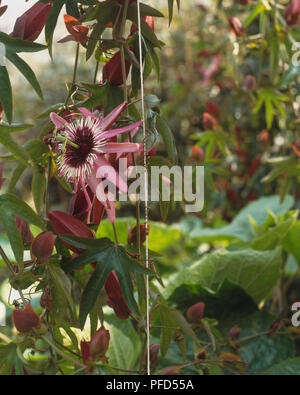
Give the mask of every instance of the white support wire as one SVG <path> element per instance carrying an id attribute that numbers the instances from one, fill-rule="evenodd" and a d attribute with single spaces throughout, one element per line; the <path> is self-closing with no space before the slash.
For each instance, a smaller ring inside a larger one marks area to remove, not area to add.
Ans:
<path id="1" fill-rule="evenodd" d="M 140 1 L 141 0 L 137 0 L 138 24 L 139 48 L 140 79 L 141 85 L 141 97 L 142 113 L 143 135 L 144 166 L 145 170 L 145 231 L 146 235 L 145 244 L 145 265 L 147 269 L 149 266 L 148 241 L 148 185 L 147 162 L 147 149 L 146 140 L 147 136 L 146 134 L 145 113 L 144 90 L 143 66 L 142 47 L 141 19 Z M 149 278 L 146 274 L 146 321 L 147 361 L 147 375 L 151 375 L 150 358 L 150 325 L 149 302 Z"/>

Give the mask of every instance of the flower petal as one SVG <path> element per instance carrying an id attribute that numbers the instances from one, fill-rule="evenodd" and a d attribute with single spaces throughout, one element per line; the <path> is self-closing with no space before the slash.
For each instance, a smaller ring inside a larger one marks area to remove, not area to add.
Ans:
<path id="1" fill-rule="evenodd" d="M 62 128 L 68 123 L 65 119 L 61 117 L 57 114 L 53 112 L 50 113 L 50 118 L 51 120 L 57 128 Z"/>
<path id="2" fill-rule="evenodd" d="M 123 103 L 116 107 L 113 111 L 100 121 L 100 126 L 102 130 L 106 130 L 111 126 L 124 110 L 127 106 L 127 102 L 123 102 Z"/>
<path id="3" fill-rule="evenodd" d="M 139 150 L 141 145 L 142 144 L 136 143 L 127 143 L 123 142 L 125 143 L 107 143 L 102 147 L 101 148 L 102 151 L 106 153 L 116 153 L 131 152 L 135 152 Z"/>
<path id="4" fill-rule="evenodd" d="M 130 131 L 131 130 L 137 128 L 141 125 L 142 121 L 140 121 L 138 122 L 127 126 L 122 128 L 109 130 L 105 133 L 103 137 L 109 139 L 107 138 L 111 138 L 119 134 Z"/>
<path id="5" fill-rule="evenodd" d="M 96 177 L 99 178 L 105 178 L 120 189 L 120 191 L 126 193 L 128 189 L 127 185 L 119 175 L 112 165 L 102 157 L 98 157 L 97 162 L 97 166 Z"/>
<path id="6" fill-rule="evenodd" d="M 92 112 L 87 109 L 83 107 L 80 107 L 79 110 L 82 114 L 82 115 L 86 117 L 90 117 L 94 119 L 98 119 L 98 117 L 92 113 Z"/>

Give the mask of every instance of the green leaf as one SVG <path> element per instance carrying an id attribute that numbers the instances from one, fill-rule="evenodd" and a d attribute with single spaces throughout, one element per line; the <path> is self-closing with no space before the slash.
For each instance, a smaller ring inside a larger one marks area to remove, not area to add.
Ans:
<path id="1" fill-rule="evenodd" d="M 0 142 L 8 151 L 14 155 L 15 159 L 19 160 L 24 166 L 28 167 L 32 167 L 31 161 L 29 156 L 25 149 L 18 144 L 11 136 L 10 134 L 5 131 L 5 128 L 0 128 Z"/>
<path id="2" fill-rule="evenodd" d="M 263 224 L 268 215 L 268 211 L 270 210 L 276 215 L 284 213 L 292 207 L 294 203 L 294 199 L 290 196 L 286 196 L 283 202 L 281 204 L 279 196 L 271 196 L 269 197 L 263 197 L 251 203 L 243 209 L 240 212 L 234 219 L 231 224 L 227 225 L 227 226 L 214 229 L 205 228 L 195 229 L 190 233 L 189 237 L 203 241 L 232 240 L 236 239 L 248 241 L 253 240 L 254 236 L 250 221 L 251 216 L 257 224 Z"/>
<path id="3" fill-rule="evenodd" d="M 6 345 L 0 345 L 0 361 L 1 371 L 0 369 L 1 374 L 3 374 L 12 375 L 14 369 L 16 375 L 23 375 L 23 364 L 21 360 L 18 355 L 17 348 L 18 350 L 18 344 L 12 342 Z M 2 367 L 5 366 L 4 368 Z"/>
<path id="4" fill-rule="evenodd" d="M 175 294 L 178 301 L 179 296 L 189 288 L 195 293 L 198 287 L 204 287 L 216 293 L 220 286 L 226 279 L 241 288 L 257 303 L 269 295 L 269 293 L 278 281 L 281 263 L 281 250 L 277 249 L 272 251 L 257 251 L 250 249 L 239 251 L 229 252 L 225 250 L 220 250 L 205 256 L 201 259 L 193 264 L 187 271 L 186 268 L 179 271 L 168 285 L 164 292 L 164 298 L 174 300 Z"/>
<path id="5" fill-rule="evenodd" d="M 23 75 L 31 85 L 40 98 L 43 100 L 43 96 L 41 88 L 39 83 L 33 71 L 24 60 L 19 57 L 16 53 L 8 52 L 7 52 L 6 56 L 18 69 Z"/>
<path id="6" fill-rule="evenodd" d="M 1 42 L 7 47 L 7 51 L 12 52 L 38 52 L 47 48 L 45 45 L 40 44 L 33 42 L 22 40 L 21 39 L 12 37 L 2 32 L 0 32 L 0 42 Z"/>
<path id="7" fill-rule="evenodd" d="M 300 369 L 300 357 L 296 357 L 294 358 L 289 358 L 279 363 L 274 365 L 263 372 L 266 375 L 299 375 Z"/>
<path id="8" fill-rule="evenodd" d="M 119 9 L 119 7 L 117 3 L 113 1 L 106 1 L 101 3 L 97 7 L 97 12 L 96 16 L 98 20 L 90 36 L 88 43 L 86 54 L 86 60 L 88 60 L 92 55 L 96 46 L 96 45 L 100 43 L 99 39 L 100 39 L 102 34 L 106 28 L 109 22 L 112 22 L 117 14 Z"/>
<path id="9" fill-rule="evenodd" d="M 26 221 L 37 226 L 41 229 L 46 230 L 43 222 L 27 204 L 15 196 L 11 194 L 4 194 L 0 196 L 0 220 L 5 229 L 7 234 L 10 241 L 11 247 L 13 251 L 17 262 L 22 269 L 23 262 L 23 245 L 20 234 L 18 230 L 14 220 L 17 215 L 22 218 Z"/>
<path id="10" fill-rule="evenodd" d="M 145 21 L 144 19 L 141 19 L 141 27 L 142 35 L 148 40 L 155 46 L 160 48 L 161 47 L 161 43 L 160 42 L 157 38 L 155 34 L 150 27 Z M 127 16 L 129 20 L 130 20 L 137 26 L 138 26 L 137 5 L 133 2 L 128 8 L 128 12 Z"/>
<path id="11" fill-rule="evenodd" d="M 71 288 L 71 282 L 69 278 L 61 268 L 53 264 L 49 264 L 47 267 L 50 276 L 54 287 L 55 296 L 61 305 L 60 304 L 60 309 L 64 310 L 64 305 L 68 307 L 72 317 L 76 317 L 75 305 L 72 297 Z"/>
<path id="12" fill-rule="evenodd" d="M 111 85 L 107 82 L 101 86 L 82 83 L 83 87 L 87 89 L 88 91 L 92 93 L 91 97 L 83 103 L 84 107 L 85 107 L 90 109 L 100 104 L 98 103 L 103 103 L 105 111 L 104 115 L 106 115 L 112 111 L 116 107 L 124 101 L 122 90 L 117 86 Z"/>
<path id="13" fill-rule="evenodd" d="M 105 327 L 109 330 L 110 334 L 110 341 L 108 350 L 106 355 L 109 359 L 109 365 L 125 369 L 134 369 L 138 360 L 141 346 L 139 337 L 137 333 L 131 324 L 128 320 L 119 320 L 116 316 L 112 315 L 105 315 Z"/>
<path id="14" fill-rule="evenodd" d="M 156 122 L 155 126 L 157 131 L 161 136 L 163 140 L 165 147 L 166 151 L 167 149 L 168 157 L 169 161 L 173 164 L 175 163 L 175 156 L 176 150 L 174 142 L 174 138 L 172 133 L 167 124 L 162 118 L 159 114 L 156 118 Z"/>
<path id="15" fill-rule="evenodd" d="M 5 66 L 0 66 L 0 103 L 1 101 L 6 116 L 9 123 L 13 122 L 12 121 L 13 106 L 12 99 L 12 90 L 10 81 L 9 76 L 7 70 Z"/>
<path id="16" fill-rule="evenodd" d="M 38 214 L 42 213 L 41 212 L 44 201 L 44 196 L 46 188 L 46 177 L 45 172 L 43 168 L 39 168 L 38 170 L 33 173 L 32 182 L 32 191 L 35 207 Z"/>
<path id="17" fill-rule="evenodd" d="M 283 241 L 283 248 L 293 255 L 297 261 L 298 264 L 300 264 L 300 242 L 299 244 L 300 236 L 300 221 L 295 222 L 285 237 Z"/>
<path id="18" fill-rule="evenodd" d="M 84 290 L 81 300 L 80 309 L 80 324 L 83 327 L 88 314 L 92 309 L 101 290 L 110 272 L 114 270 L 119 280 L 123 295 L 129 307 L 135 313 L 139 312 L 133 294 L 133 286 L 130 272 L 135 271 L 144 274 L 152 275 L 153 273 L 138 264 L 138 262 L 127 255 L 125 248 L 121 246 L 117 246 L 108 239 L 85 239 L 72 236 L 60 236 L 61 239 L 73 245 L 86 251 L 68 263 L 64 265 L 64 270 L 69 272 L 82 267 L 90 263 L 97 262 L 97 266 L 90 278 L 87 285 Z"/>
<path id="19" fill-rule="evenodd" d="M 23 131 L 28 129 L 32 127 L 32 125 L 26 124 L 11 124 L 9 125 L 2 122 L 0 125 L 0 134 L 2 131 L 3 135 L 5 133 L 9 133 Z"/>
<path id="20" fill-rule="evenodd" d="M 50 56 L 52 57 L 52 48 L 53 36 L 55 28 L 57 23 L 58 17 L 62 8 L 65 3 L 65 0 L 54 0 L 53 5 L 47 20 L 47 22 L 45 26 L 45 35 L 46 43 L 47 43 Z"/>

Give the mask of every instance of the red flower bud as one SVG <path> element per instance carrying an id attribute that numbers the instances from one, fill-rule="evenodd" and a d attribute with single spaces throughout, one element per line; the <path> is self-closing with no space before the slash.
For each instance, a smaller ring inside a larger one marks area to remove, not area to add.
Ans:
<path id="1" fill-rule="evenodd" d="M 203 149 L 197 146 L 193 146 L 191 151 L 192 157 L 196 162 L 201 163 L 203 162 L 204 158 L 204 153 Z"/>
<path id="2" fill-rule="evenodd" d="M 22 240 L 24 244 L 30 244 L 33 240 L 34 237 L 33 236 L 30 230 L 29 225 L 26 221 L 19 217 L 15 217 L 15 222 L 18 229 L 21 235 Z"/>
<path id="3" fill-rule="evenodd" d="M 239 326 L 237 325 L 235 325 L 230 329 L 229 334 L 232 340 L 236 340 L 240 335 L 241 330 Z"/>
<path id="4" fill-rule="evenodd" d="M 97 359 L 101 357 L 105 356 L 109 346 L 110 336 L 109 331 L 104 328 L 104 326 L 103 325 L 100 329 L 95 332 L 91 339 L 90 344 L 90 353 L 93 359 L 95 358 Z"/>
<path id="5" fill-rule="evenodd" d="M 287 7 L 286 6 L 285 15 L 285 20 L 288 26 L 291 27 L 295 27 L 299 24 L 300 14 L 300 0 L 291 0 L 291 1 Z"/>
<path id="6" fill-rule="evenodd" d="M 73 216 L 77 218 L 82 222 L 86 222 L 88 218 L 90 213 L 88 212 L 89 206 L 87 202 L 87 200 L 84 193 L 82 189 L 81 189 L 75 194 L 74 194 L 70 200 L 69 207 L 69 213 Z M 86 188 L 88 194 L 91 201 L 93 201 L 94 194 L 93 193 L 89 187 Z"/>
<path id="7" fill-rule="evenodd" d="M 123 85 L 122 65 L 121 62 L 121 53 L 122 52 L 118 51 L 113 56 L 103 67 L 102 78 L 103 76 L 103 82 L 108 81 L 111 85 L 115 85 L 118 86 Z M 130 62 L 126 60 L 125 61 L 126 79 L 128 75 L 130 68 Z"/>
<path id="8" fill-rule="evenodd" d="M 117 277 L 114 271 L 112 271 L 109 275 L 105 283 L 105 288 L 108 298 L 108 302 L 109 306 L 113 308 L 118 318 L 123 319 L 127 319 L 131 313 L 131 312 L 123 296 L 121 288 Z"/>
<path id="9" fill-rule="evenodd" d="M 3 161 L 4 162 L 0 162 L 0 189 L 1 189 L 3 182 L 7 179 L 3 178 L 3 171 L 5 162 Z"/>
<path id="10" fill-rule="evenodd" d="M 187 311 L 187 316 L 191 321 L 195 322 L 199 322 L 203 317 L 204 310 L 205 306 L 205 303 L 201 302 L 198 303 L 190 307 Z"/>
<path id="11" fill-rule="evenodd" d="M 201 360 L 205 360 L 207 356 L 206 350 L 204 349 L 202 350 L 198 353 L 197 358 Z"/>
<path id="12" fill-rule="evenodd" d="M 16 20 L 13 31 L 11 34 L 12 37 L 19 38 L 28 41 L 35 41 L 39 36 L 45 25 L 50 12 L 52 7 L 52 3 L 43 4 L 39 2 L 35 4 L 28 10 Z"/>
<path id="13" fill-rule="evenodd" d="M 235 17 L 231 17 L 233 18 L 228 18 L 228 22 L 231 32 L 238 37 L 242 37 L 244 34 L 246 30 L 245 29 L 242 25 L 242 24 L 239 18 Z"/>
<path id="14" fill-rule="evenodd" d="M 30 303 L 27 303 L 25 307 L 22 309 L 17 309 L 12 312 L 12 317 L 13 323 L 17 330 L 21 333 L 27 333 L 33 328 L 39 329 L 40 328 L 42 324 L 40 316 L 34 311 Z"/>
<path id="15" fill-rule="evenodd" d="M 90 229 L 83 223 L 76 218 L 70 215 L 60 211 L 52 211 L 47 213 L 47 215 L 53 228 L 58 235 L 63 234 L 73 235 L 84 238 L 94 238 L 94 235 Z M 83 250 L 79 248 L 73 246 L 63 241 L 66 246 L 74 252 L 80 254 Z"/>
<path id="16" fill-rule="evenodd" d="M 167 367 L 161 370 L 160 374 L 165 375 L 179 375 L 180 369 L 179 367 L 175 366 L 169 366 L 171 367 Z"/>
<path id="17" fill-rule="evenodd" d="M 131 228 L 128 234 L 127 243 L 136 245 L 138 240 L 138 230 L 137 226 L 133 226 L 135 227 Z M 146 238 L 146 229 L 145 225 L 141 224 L 140 227 L 140 243 L 142 244 L 145 242 Z M 149 230 L 149 225 L 148 228 Z"/>
<path id="18" fill-rule="evenodd" d="M 150 347 L 149 352 L 150 350 L 150 364 L 151 370 L 153 370 L 154 371 L 159 362 L 159 344 L 154 344 L 156 343 L 150 345 Z"/>
<path id="19" fill-rule="evenodd" d="M 32 242 L 30 251 L 31 253 L 31 257 L 34 261 L 35 259 L 39 262 L 44 262 L 48 260 L 51 256 L 53 251 L 56 236 L 54 236 L 52 232 L 43 232 L 38 235 Z"/>
<path id="20" fill-rule="evenodd" d="M 255 77 L 251 75 L 247 75 L 245 78 L 244 83 L 244 85 L 242 89 L 246 92 L 250 91 L 254 89 L 255 89 L 256 83 L 256 79 Z"/>
<path id="21" fill-rule="evenodd" d="M 7 9 L 8 6 L 7 5 L 5 6 L 0 7 L 0 16 L 2 16 Z M 1 0 L 0 1 L 0 6 L 1 4 Z"/>
<path id="22" fill-rule="evenodd" d="M 218 127 L 219 126 L 217 120 L 212 116 L 209 113 L 205 112 L 203 114 L 203 125 L 205 130 L 216 130 Z"/>
<path id="23" fill-rule="evenodd" d="M 51 311 L 52 303 L 51 293 L 51 289 L 46 287 L 41 296 L 40 303 L 41 307 L 47 309 L 49 311 Z"/>
<path id="24" fill-rule="evenodd" d="M 65 14 L 64 17 L 64 21 L 67 29 L 70 34 L 74 37 L 75 41 L 80 43 L 85 46 L 88 40 L 87 36 L 89 29 L 88 27 L 83 25 L 75 18 L 69 15 Z"/>

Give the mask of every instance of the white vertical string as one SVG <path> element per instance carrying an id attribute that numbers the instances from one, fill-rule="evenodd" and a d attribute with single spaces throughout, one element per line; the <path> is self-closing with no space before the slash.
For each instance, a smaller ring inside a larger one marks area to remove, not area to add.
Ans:
<path id="1" fill-rule="evenodd" d="M 138 24 L 139 48 L 140 79 L 141 87 L 142 122 L 143 126 L 143 145 L 144 157 L 145 179 L 145 231 L 146 235 L 145 244 L 145 265 L 147 269 L 149 266 L 148 241 L 148 185 L 147 162 L 147 151 L 146 136 L 145 112 L 144 91 L 143 64 L 142 47 L 141 19 L 140 4 L 140 0 L 137 0 Z M 146 274 L 146 322 L 147 362 L 147 375 L 150 375 L 151 371 L 150 362 L 150 327 L 149 304 L 149 278 Z"/>

